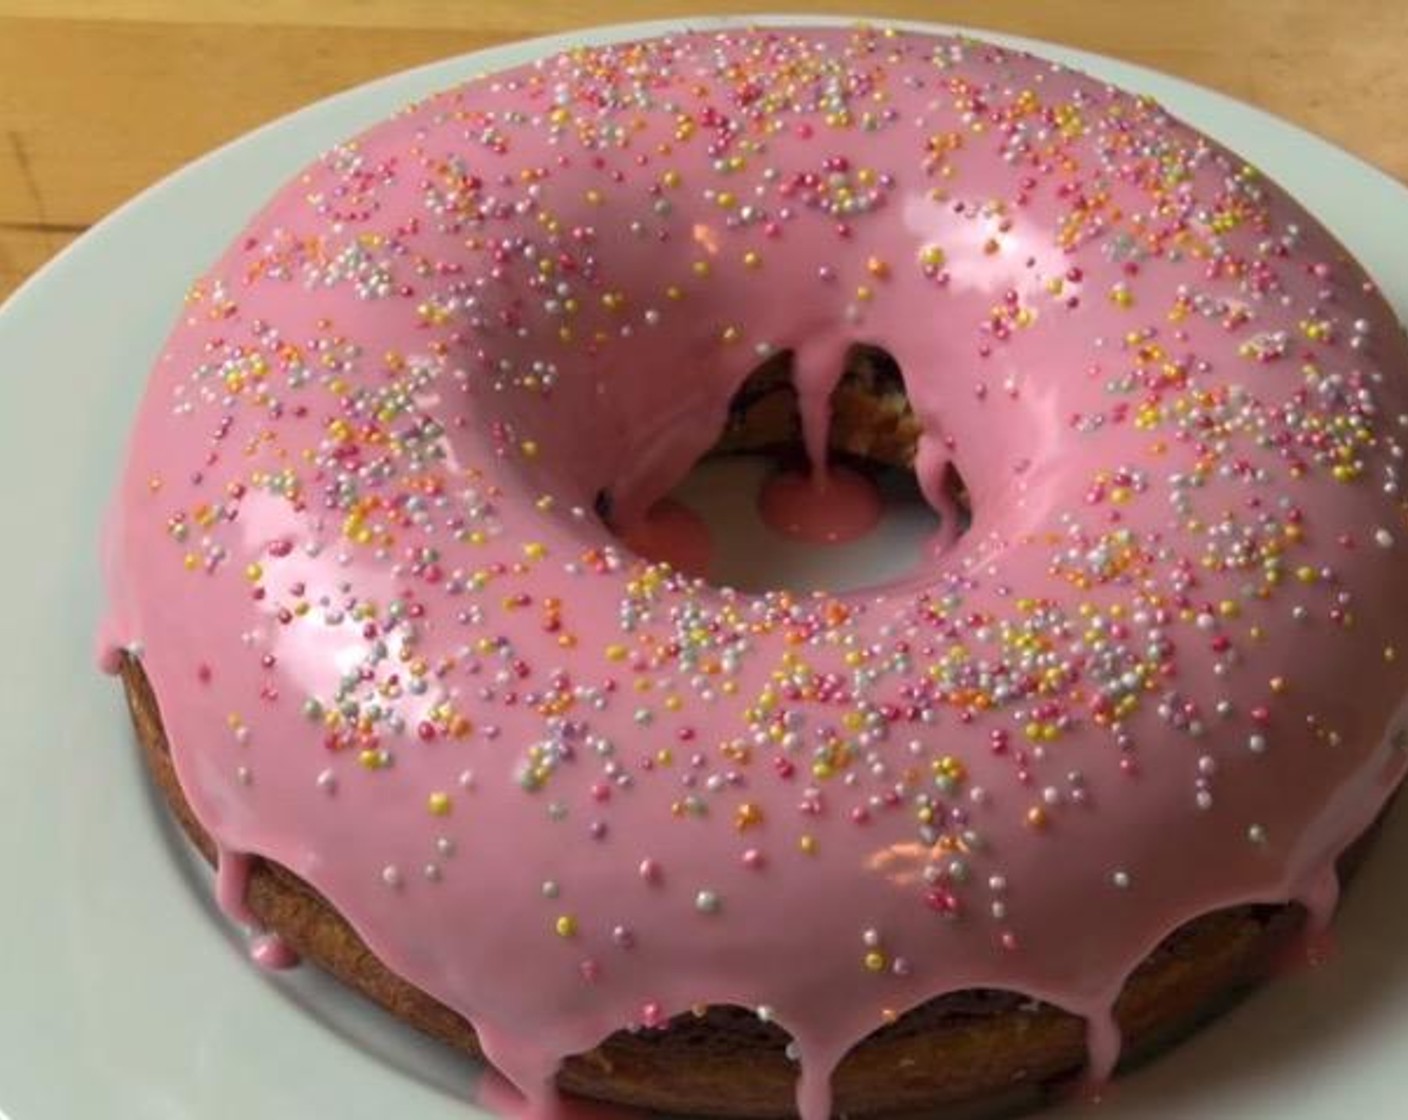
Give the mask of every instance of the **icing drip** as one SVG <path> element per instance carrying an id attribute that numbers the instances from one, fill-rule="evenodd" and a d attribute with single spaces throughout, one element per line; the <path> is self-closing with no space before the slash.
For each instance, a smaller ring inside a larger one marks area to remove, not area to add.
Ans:
<path id="1" fill-rule="evenodd" d="M 507 1105 L 506 1114 L 517 1120 L 573 1120 L 573 1108 L 556 1090 L 553 1080 L 565 1054 L 534 1040 L 498 1029 L 476 1020 L 474 1024 L 479 1043 L 487 1059 L 505 1077 L 517 1094 L 516 1101 L 511 1093 L 495 1093 L 501 1106 Z"/>
<path id="2" fill-rule="evenodd" d="M 878 489 L 869 478 L 846 467 L 832 466 L 823 472 L 811 476 L 793 471 L 782 471 L 768 477 L 758 497 L 760 515 L 769 526 L 780 534 L 815 544 L 834 544 L 858 539 L 872 530 L 881 521 L 883 503 Z"/>
<path id="3" fill-rule="evenodd" d="M 485 1069 L 478 1074 L 472 1097 L 474 1105 L 506 1120 L 528 1120 L 532 1113 L 526 1098 L 505 1079 L 494 1073 L 492 1069 Z M 648 1115 L 638 1110 L 578 1098 L 561 1096 L 554 1102 L 555 1120 L 649 1120 Z"/>
<path id="4" fill-rule="evenodd" d="M 1307 932 L 1313 936 L 1324 932 L 1329 926 L 1339 901 L 1340 890 L 1339 875 L 1332 864 L 1315 869 L 1315 875 L 1305 888 L 1293 896 L 1307 911 Z"/>
<path id="5" fill-rule="evenodd" d="M 217 850 L 215 895 L 218 906 L 231 922 L 247 928 L 255 928 L 259 926 L 258 920 L 248 906 L 247 895 L 252 865 L 252 860 L 250 855 L 219 846 Z"/>
<path id="6" fill-rule="evenodd" d="M 284 971 L 296 967 L 300 962 L 300 956 L 277 934 L 263 933 L 254 936 L 250 943 L 250 958 L 261 968 L 267 971 Z"/>
<path id="7" fill-rule="evenodd" d="M 1121 1054 L 1121 1031 L 1114 1017 L 1114 1006 L 1118 991 L 1086 1012 L 1086 1042 L 1088 1058 L 1085 1079 L 1089 1084 L 1098 1086 L 1108 1081 L 1113 1075 Z"/>
<path id="8" fill-rule="evenodd" d="M 915 473 L 922 495 L 941 520 L 930 544 L 931 555 L 937 557 L 955 544 L 961 534 L 964 516 L 947 484 L 953 464 L 950 456 L 939 448 L 936 439 L 926 438 L 921 440 L 916 456 Z"/>
<path id="9" fill-rule="evenodd" d="M 284 971 L 295 967 L 301 962 L 298 954 L 277 934 L 267 932 L 248 904 L 248 893 L 253 862 L 249 854 L 233 851 L 223 846 L 217 846 L 215 897 L 220 910 L 233 923 L 249 931 L 248 953 L 251 960 L 265 971 Z"/>
<path id="10" fill-rule="evenodd" d="M 100 671 L 108 675 L 116 675 L 120 670 L 124 651 L 120 646 L 104 637 L 100 637 L 97 646 L 97 654 L 96 661 Z"/>
<path id="11" fill-rule="evenodd" d="M 804 1039 L 795 1043 L 799 1065 L 799 1073 L 796 1093 L 797 1109 L 800 1120 L 829 1120 L 832 1114 L 832 1077 L 847 1048 L 839 1045 L 826 1045 Z"/>

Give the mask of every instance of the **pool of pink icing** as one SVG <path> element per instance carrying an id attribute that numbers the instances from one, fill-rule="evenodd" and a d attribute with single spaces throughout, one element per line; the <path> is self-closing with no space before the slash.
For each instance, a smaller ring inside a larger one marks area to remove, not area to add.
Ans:
<path id="1" fill-rule="evenodd" d="M 631 549 L 647 559 L 659 563 L 666 563 L 676 570 L 690 576 L 705 577 L 708 573 L 713 550 L 709 528 L 698 514 L 678 501 L 666 497 L 652 506 L 642 521 L 624 532 L 623 540 Z"/>
<path id="2" fill-rule="evenodd" d="M 807 473 L 793 470 L 780 471 L 767 480 L 758 497 L 759 513 L 766 524 L 781 535 L 816 544 L 835 544 L 859 539 L 878 526 L 884 511 L 884 504 L 878 488 L 870 478 L 850 468 L 833 466 L 823 471 Z"/>

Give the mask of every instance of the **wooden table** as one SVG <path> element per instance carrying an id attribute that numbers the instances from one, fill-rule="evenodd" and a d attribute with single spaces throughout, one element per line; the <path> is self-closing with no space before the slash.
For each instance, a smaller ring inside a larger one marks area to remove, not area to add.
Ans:
<path id="1" fill-rule="evenodd" d="M 1408 4 L 1401 0 L 919 0 L 773 0 L 761 4 L 712 0 L 534 0 L 52 0 L 0 0 L 0 300 L 63 246 L 131 195 L 202 152 L 313 99 L 404 67 L 501 42 L 596 23 L 726 11 L 859 12 L 869 16 L 931 19 L 1055 40 L 1149 65 L 1227 92 L 1308 127 L 1408 182 L 1408 70 L 1401 58 L 1408 41 Z"/>

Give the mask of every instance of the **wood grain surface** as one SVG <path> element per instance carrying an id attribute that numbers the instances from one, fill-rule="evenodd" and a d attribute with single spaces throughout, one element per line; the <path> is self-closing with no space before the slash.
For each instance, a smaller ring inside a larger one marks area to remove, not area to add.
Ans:
<path id="1" fill-rule="evenodd" d="M 928 19 L 1045 38 L 1141 63 L 1215 88 L 1297 122 L 1408 182 L 1408 64 L 1408 2 L 1397 0 L 910 0 L 777 0 L 750 4 L 743 0 L 596 0 L 592 3 L 509 0 L 0 0 L 0 300 L 77 235 L 130 196 L 208 149 L 312 100 L 405 67 L 506 41 L 594 24 L 725 11 L 863 12 L 867 17 Z"/>

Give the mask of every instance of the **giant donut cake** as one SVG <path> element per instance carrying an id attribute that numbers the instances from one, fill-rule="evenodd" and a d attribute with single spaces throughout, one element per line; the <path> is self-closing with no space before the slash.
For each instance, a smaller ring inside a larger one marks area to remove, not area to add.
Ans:
<path id="1" fill-rule="evenodd" d="M 1042 60 L 974 40 L 880 29 L 760 28 L 577 49 L 433 96 L 328 153 L 275 196 L 191 293 L 147 388 L 107 535 L 110 611 L 102 636 L 174 806 L 215 860 L 225 909 L 319 959 L 317 931 L 277 916 L 305 903 L 350 939 L 379 986 L 442 1016 L 544 1112 L 597 1054 L 595 1092 L 666 1109 L 785 1114 L 820 1120 L 835 1106 L 864 1113 L 935 1103 L 924 1066 L 947 1065 L 958 1097 L 1076 1066 L 1106 1077 L 1126 1036 L 1145 1034 L 1134 982 L 1163 968 L 1165 999 L 1232 923 L 1259 930 L 1295 914 L 1323 924 L 1338 897 L 1337 861 L 1377 818 L 1404 772 L 1407 613 L 1384 608 L 1408 589 L 1400 458 L 1408 410 L 1408 345 L 1367 275 L 1311 216 L 1253 168 L 1152 103 Z M 953 522 L 952 477 L 961 476 L 971 518 L 895 585 L 843 593 L 737 592 L 636 554 L 622 539 L 722 436 L 738 390 L 765 358 L 790 371 L 801 443 L 824 487 L 836 383 L 856 345 L 882 347 L 897 363 L 915 436 L 903 452 L 923 494 Z M 764 1086 L 735 1097 L 690 1078 L 691 1046 L 650 1090 L 612 1092 L 612 1048 L 713 1031 L 778 1049 Z M 1063 1055 L 1043 1071 L 1022 1058 L 1023 1017 L 1058 1023 Z M 911 1048 L 859 1095 L 845 1072 L 890 1045 Z M 924 1042 L 987 1019 L 1008 1024 L 976 1048 Z"/>

